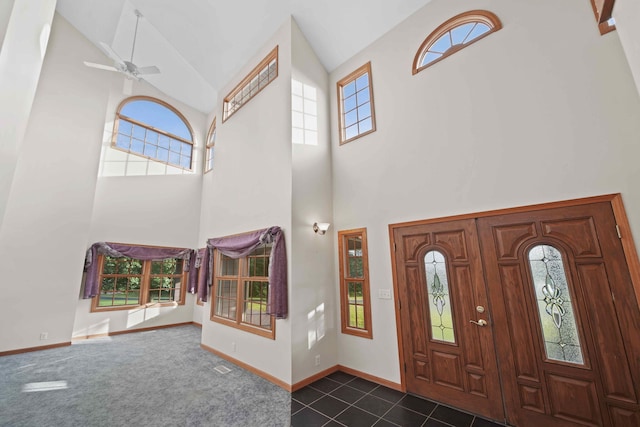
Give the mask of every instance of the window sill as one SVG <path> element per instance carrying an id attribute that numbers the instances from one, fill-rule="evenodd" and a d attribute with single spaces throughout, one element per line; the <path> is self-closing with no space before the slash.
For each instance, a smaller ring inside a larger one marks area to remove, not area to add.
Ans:
<path id="1" fill-rule="evenodd" d="M 112 311 L 133 310 L 144 308 L 161 307 L 176 307 L 184 304 L 184 302 L 168 302 L 156 303 L 158 302 L 143 304 L 130 305 L 126 305 L 111 307 L 113 306 L 98 307 L 92 306 L 91 313 Z"/>
<path id="2" fill-rule="evenodd" d="M 270 339 L 275 340 L 275 322 L 272 316 L 271 320 L 272 330 L 269 330 L 257 327 L 242 323 L 237 323 L 237 322 L 226 318 L 218 317 L 214 315 L 209 319 L 212 321 L 218 323 L 237 329 L 252 333 Z"/>

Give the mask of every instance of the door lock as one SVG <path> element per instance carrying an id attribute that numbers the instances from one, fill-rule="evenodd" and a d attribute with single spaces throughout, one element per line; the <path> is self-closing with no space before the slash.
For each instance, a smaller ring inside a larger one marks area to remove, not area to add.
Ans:
<path id="1" fill-rule="evenodd" d="M 477 325 L 483 327 L 487 325 L 487 321 L 483 319 L 478 320 L 480 321 L 469 320 L 471 321 L 469 322 Z"/>

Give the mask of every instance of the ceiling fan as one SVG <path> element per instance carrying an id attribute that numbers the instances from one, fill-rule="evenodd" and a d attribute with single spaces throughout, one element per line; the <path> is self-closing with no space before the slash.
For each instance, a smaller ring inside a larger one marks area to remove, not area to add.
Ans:
<path id="1" fill-rule="evenodd" d="M 139 20 L 143 16 L 140 11 L 136 9 L 134 12 L 136 16 L 136 24 L 131 52 L 131 56 L 129 61 L 121 59 L 119 55 L 108 45 L 104 42 L 100 42 L 100 45 L 105 54 L 114 61 L 114 66 L 100 64 L 84 61 L 84 64 L 89 67 L 110 71 L 114 71 L 122 73 L 128 78 L 138 80 L 144 75 L 158 74 L 161 71 L 155 66 L 151 66 L 139 67 L 133 63 L 133 58 L 137 34 Z"/>

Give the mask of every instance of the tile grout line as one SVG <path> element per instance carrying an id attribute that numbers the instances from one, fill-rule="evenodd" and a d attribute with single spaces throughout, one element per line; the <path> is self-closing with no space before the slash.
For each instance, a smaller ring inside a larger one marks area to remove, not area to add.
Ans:
<path id="1" fill-rule="evenodd" d="M 349 383 L 358 378 L 359 377 L 355 377 L 344 383 L 340 383 L 337 381 L 326 378 L 341 385 L 331 391 L 331 392 L 327 393 L 321 390 L 310 385 L 306 386 L 326 395 L 349 405 L 342 411 L 335 416 L 337 416 L 341 414 L 345 411 L 351 406 L 353 406 L 357 409 L 378 418 L 377 422 L 382 419 L 393 424 L 398 425 L 393 422 L 383 418 L 393 407 L 398 406 L 403 409 L 422 416 L 426 416 L 425 422 L 428 421 L 432 414 L 439 405 L 435 402 L 431 402 L 437 405 L 431 411 L 429 415 L 416 411 L 410 408 L 404 407 L 398 403 L 403 399 L 400 399 L 395 403 L 383 398 L 376 396 L 371 393 L 382 386 L 381 385 L 377 385 L 372 389 L 368 392 L 362 390 L 355 387 L 349 385 Z M 357 406 L 355 404 L 363 399 L 369 395 L 378 398 L 388 403 L 392 403 L 392 407 L 381 416 L 375 414 Z M 342 386 L 346 386 L 354 390 L 364 393 L 363 395 L 352 403 L 343 400 L 331 394 L 329 394 L 336 390 Z M 322 396 L 309 404 L 308 406 L 318 401 L 324 397 Z M 326 417 L 328 416 L 318 411 L 313 408 L 310 408 Z M 436 418 L 432 418 L 438 422 L 442 422 L 442 421 Z M 405 392 L 403 397 L 410 396 Z M 327 417 L 332 420 L 339 422 L 330 417 Z M 443 422 L 444 423 L 451 426 L 449 423 Z M 430 402 L 430 400 L 426 400 Z"/>
<path id="2" fill-rule="evenodd" d="M 368 392 L 349 385 L 348 384 L 359 377 L 355 377 L 344 383 L 343 383 L 327 378 L 328 379 L 339 384 L 339 386 L 329 392 L 325 392 L 310 385 L 308 387 L 335 399 L 348 405 L 345 409 L 341 411 L 333 417 L 328 417 L 327 414 L 323 414 L 313 408 L 310 408 L 319 413 L 320 413 L 331 420 L 343 424 L 334 418 L 345 412 L 351 407 L 353 407 L 377 418 L 373 426 L 381 420 L 398 426 L 400 425 L 383 417 L 396 406 L 421 416 L 426 416 L 425 422 L 429 419 L 429 415 L 405 407 L 399 404 L 402 399 L 402 397 L 395 402 L 385 399 L 385 398 L 374 395 L 373 392 L 383 386 L 378 384 Z M 384 414 L 380 416 L 356 405 L 359 402 L 368 396 L 372 396 L 392 405 Z M 331 394 L 334 391 L 343 386 L 345 386 L 365 394 L 351 403 L 343 400 Z M 312 402 L 314 403 L 323 398 L 322 397 Z M 403 398 L 408 394 L 403 393 Z M 434 408 L 431 413 L 436 409 Z"/>
<path id="3" fill-rule="evenodd" d="M 291 398 L 303 406 L 291 416 L 297 414 L 305 408 L 309 408 L 316 413 L 321 415 L 329 420 L 324 425 L 334 422 L 344 426 L 344 424 L 335 418 L 351 408 L 361 411 L 376 418 L 372 425 L 378 424 L 381 420 L 394 425 L 399 425 L 394 422 L 383 418 L 396 407 L 427 418 L 420 426 L 424 426 L 430 419 L 451 427 L 456 427 L 447 421 L 433 417 L 434 412 L 441 406 L 456 411 L 467 414 L 472 416 L 471 423 L 468 427 L 472 427 L 479 416 L 464 411 L 423 398 L 400 392 L 403 396 L 395 402 L 384 397 L 373 394 L 376 390 L 381 390 L 386 387 L 358 377 L 353 376 L 345 382 L 343 382 L 327 377 L 321 378 L 327 380 L 336 386 L 329 391 L 325 391 L 315 387 L 311 384 L 306 386 L 322 395 L 319 398 L 312 400 L 308 405 L 292 397 Z M 348 406 L 333 416 L 330 416 L 310 406 L 316 403 L 325 397 L 329 397 Z M 356 404 L 368 396 L 379 399 L 391 405 L 392 406 L 381 415 L 378 415 L 356 405 Z M 435 405 L 431 411 L 427 414 L 404 406 L 400 403 L 404 398 L 409 396 L 424 400 Z M 363 394 L 353 402 L 349 402 L 331 394 L 344 386 L 349 387 L 349 389 Z M 362 380 L 375 386 L 367 391 L 354 386 L 353 384 L 355 380 Z"/>
<path id="4" fill-rule="evenodd" d="M 332 417 L 327 416 L 314 408 L 309 408 L 321 414 L 330 419 L 330 421 L 334 421 L 342 425 L 345 425 L 335 418 L 346 411 L 351 407 L 360 410 L 377 418 L 373 425 L 384 419 L 383 416 L 379 416 L 355 405 L 355 404 L 363 399 L 367 396 L 373 396 L 393 405 L 391 407 L 385 414 L 395 407 L 399 400 L 395 404 L 383 398 L 370 394 L 375 390 L 382 386 L 381 385 L 377 385 L 368 392 L 367 392 L 347 384 L 358 378 L 357 376 L 344 383 L 339 382 L 325 377 L 327 379 L 339 384 L 339 386 L 329 392 L 325 392 L 311 385 L 307 386 L 325 395 L 311 403 L 314 403 L 326 396 L 331 397 L 348 405 L 347 407 Z M 343 400 L 331 394 L 329 394 L 341 387 L 345 386 L 364 394 L 362 396 L 351 403 Z M 386 419 L 383 421 L 386 421 L 397 426 L 399 425 Z"/>

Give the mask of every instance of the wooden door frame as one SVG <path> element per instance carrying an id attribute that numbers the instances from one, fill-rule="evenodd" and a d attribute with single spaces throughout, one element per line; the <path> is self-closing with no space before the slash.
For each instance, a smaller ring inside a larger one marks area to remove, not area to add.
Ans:
<path id="1" fill-rule="evenodd" d="M 394 243 L 394 231 L 399 228 L 468 219 L 473 219 L 485 217 L 543 210 L 547 209 L 569 207 L 595 203 L 610 202 L 618 228 L 626 262 L 628 267 L 636 298 L 636 303 L 640 303 L 640 262 L 620 192 L 605 195 L 561 201 L 530 205 L 517 207 L 429 219 L 389 224 L 390 248 L 392 271 L 396 323 L 399 357 L 400 385 L 403 392 L 407 392 L 406 375 L 403 367 L 404 359 L 404 344 L 402 336 L 399 299 L 399 288 Z"/>

